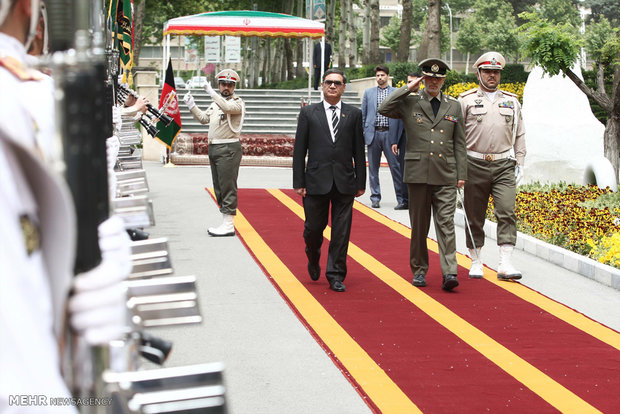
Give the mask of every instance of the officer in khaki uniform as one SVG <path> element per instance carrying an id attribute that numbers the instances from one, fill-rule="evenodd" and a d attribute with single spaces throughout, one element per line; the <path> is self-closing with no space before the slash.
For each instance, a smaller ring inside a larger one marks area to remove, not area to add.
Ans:
<path id="1" fill-rule="evenodd" d="M 427 238 L 432 212 L 438 240 L 441 269 L 443 277 L 442 289 L 450 290 L 458 286 L 457 273 L 456 248 L 453 218 L 456 206 L 456 189 L 464 185 L 467 174 L 467 167 L 464 126 L 459 101 L 440 92 L 449 66 L 440 59 L 426 59 L 420 63 L 423 76 L 417 80 L 413 80 L 387 97 L 379 107 L 379 112 L 385 116 L 402 119 L 407 136 L 406 141 L 404 180 L 408 187 L 410 197 L 409 212 L 412 227 L 410 254 L 411 269 L 414 275 L 413 285 L 420 287 L 426 286 L 426 276 L 429 266 Z M 418 93 L 412 93 L 423 79 L 425 88 Z"/>
<path id="2" fill-rule="evenodd" d="M 194 118 L 202 124 L 209 124 L 208 140 L 209 148 L 209 157 L 216 201 L 224 218 L 221 226 L 208 228 L 208 234 L 212 236 L 235 236 L 234 219 L 237 207 L 237 181 L 242 155 L 242 149 L 240 141 L 240 134 L 245 113 L 244 101 L 234 93 L 235 86 L 240 79 L 238 74 L 232 69 L 224 69 L 215 76 L 218 81 L 219 94 L 212 87 L 208 81 L 204 88 L 214 101 L 204 113 L 196 106 L 192 95 L 188 92 L 183 99 L 190 110 Z"/>
<path id="3" fill-rule="evenodd" d="M 523 123 L 520 105 L 516 95 L 498 89 L 505 60 L 503 56 L 496 52 L 489 52 L 482 55 L 474 64 L 479 82 L 479 87 L 463 93 L 459 97 L 464 118 L 467 144 L 468 180 L 465 189 L 464 203 L 474 240 L 466 233 L 466 241 L 472 260 L 469 276 L 473 278 L 483 278 L 481 251 L 485 238 L 483 229 L 489 196 L 493 196 L 497 221 L 497 242 L 500 249 L 499 264 L 497 274 L 499 280 L 520 279 L 522 275 L 511 263 L 510 259 L 516 240 L 516 223 L 515 208 L 516 186 L 523 175 L 523 165 L 526 152 Z"/>

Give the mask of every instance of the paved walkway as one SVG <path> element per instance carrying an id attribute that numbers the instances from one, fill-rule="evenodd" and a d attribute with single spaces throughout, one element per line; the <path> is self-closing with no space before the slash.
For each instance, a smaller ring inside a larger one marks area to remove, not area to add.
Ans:
<path id="1" fill-rule="evenodd" d="M 163 168 L 160 163 L 144 162 L 156 218 L 156 226 L 148 230 L 152 237 L 168 237 L 171 259 L 176 275 L 197 275 L 203 320 L 200 326 L 153 330 L 152 333 L 174 341 L 174 347 L 167 366 L 222 361 L 227 365 L 225 376 L 230 414 L 281 414 L 356 414 L 371 412 L 359 395 L 285 303 L 237 237 L 215 238 L 207 236 L 206 227 L 219 224 L 221 217 L 218 209 L 203 187 L 212 187 L 210 168 L 202 166 Z M 620 332 L 620 292 L 521 251 L 515 251 L 514 263 L 525 274 L 522 283 Z M 292 183 L 291 170 L 287 168 L 241 167 L 239 188 L 290 188 Z M 379 212 L 408 225 L 408 212 L 392 210 L 396 203 L 388 168 L 382 168 L 380 174 L 383 196 Z M 483 259 L 490 268 L 497 268 L 497 248 L 494 240 L 487 239 Z M 460 252 L 466 252 L 463 229 L 457 226 L 457 247 Z M 369 195 L 365 194 L 358 200 L 370 206 Z"/>

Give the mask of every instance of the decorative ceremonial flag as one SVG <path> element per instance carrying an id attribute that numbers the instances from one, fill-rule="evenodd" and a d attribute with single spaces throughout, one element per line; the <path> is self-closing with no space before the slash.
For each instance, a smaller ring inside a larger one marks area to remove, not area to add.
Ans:
<path id="1" fill-rule="evenodd" d="M 118 42 L 118 46 L 120 63 L 124 71 L 124 77 L 123 81 L 131 85 L 132 84 L 131 69 L 133 66 L 133 23 L 132 18 L 133 0 L 111 0 L 108 15 L 114 18 L 115 37 Z"/>
<path id="2" fill-rule="evenodd" d="M 159 120 L 156 127 L 159 131 L 156 138 L 165 145 L 170 150 L 177 136 L 181 129 L 182 124 L 174 80 L 174 75 L 170 59 L 166 71 L 165 81 L 160 99 L 159 106 L 163 112 L 173 118 L 173 121 L 167 126 Z"/>

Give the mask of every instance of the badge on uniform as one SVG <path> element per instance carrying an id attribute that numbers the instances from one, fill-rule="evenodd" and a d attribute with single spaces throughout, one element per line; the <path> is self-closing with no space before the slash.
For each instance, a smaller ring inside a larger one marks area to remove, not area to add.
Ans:
<path id="1" fill-rule="evenodd" d="M 507 108 L 514 109 L 514 105 L 513 101 L 503 101 L 505 102 L 501 102 L 498 104 L 499 108 Z"/>
<path id="2" fill-rule="evenodd" d="M 444 119 L 454 123 L 457 123 L 458 121 L 458 117 L 453 115 L 446 115 L 445 114 Z"/>
<path id="3" fill-rule="evenodd" d="M 482 106 L 482 99 L 475 99 L 475 103 L 477 107 L 480 106 Z"/>
<path id="4" fill-rule="evenodd" d="M 414 113 L 413 116 L 416 117 L 416 120 L 418 124 L 421 124 L 423 122 L 422 118 L 422 114 L 420 113 Z"/>
<path id="5" fill-rule="evenodd" d="M 36 224 L 26 215 L 22 215 L 19 219 L 25 246 L 27 254 L 30 255 L 34 252 L 38 250 L 40 246 L 40 237 L 38 228 Z"/>

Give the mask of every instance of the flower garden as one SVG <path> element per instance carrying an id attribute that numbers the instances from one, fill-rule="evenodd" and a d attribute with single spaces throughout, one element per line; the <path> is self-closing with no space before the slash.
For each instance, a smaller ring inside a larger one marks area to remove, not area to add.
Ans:
<path id="1" fill-rule="evenodd" d="M 544 241 L 592 258 L 604 264 L 620 268 L 620 193 L 605 189 L 600 189 L 595 186 L 577 186 L 562 184 L 541 186 L 537 184 L 518 187 L 516 210 L 518 230 Z M 490 200 L 487 212 L 487 218 L 495 222 L 493 202 Z"/>

